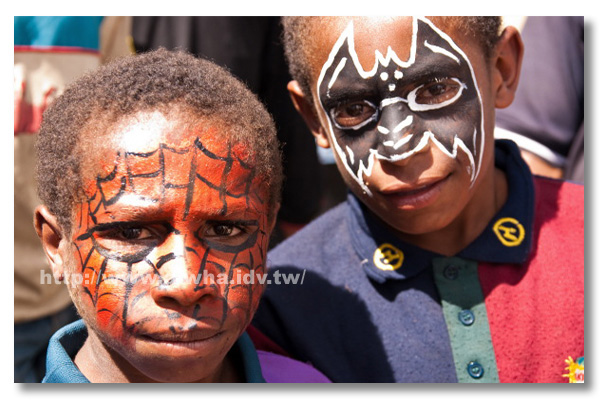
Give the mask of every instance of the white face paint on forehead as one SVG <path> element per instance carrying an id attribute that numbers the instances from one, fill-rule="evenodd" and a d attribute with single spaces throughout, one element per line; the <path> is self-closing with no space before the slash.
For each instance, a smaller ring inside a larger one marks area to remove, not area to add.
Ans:
<path id="1" fill-rule="evenodd" d="M 481 98 L 472 66 L 466 55 L 449 36 L 427 19 L 414 17 L 410 52 L 407 61 L 400 60 L 395 51 L 389 45 L 385 57 L 379 50 L 375 50 L 375 64 L 369 72 L 363 69 L 355 49 L 353 25 L 351 21 L 334 45 L 321 71 L 317 84 L 317 91 L 322 109 L 327 117 L 327 123 L 336 152 L 348 172 L 368 195 L 373 196 L 363 179 L 372 174 L 375 158 L 392 162 L 405 159 L 418 152 L 430 143 L 438 147 L 448 157 L 456 159 L 460 148 L 470 162 L 465 167 L 470 175 L 472 186 L 478 176 L 484 147 L 484 124 Z"/>

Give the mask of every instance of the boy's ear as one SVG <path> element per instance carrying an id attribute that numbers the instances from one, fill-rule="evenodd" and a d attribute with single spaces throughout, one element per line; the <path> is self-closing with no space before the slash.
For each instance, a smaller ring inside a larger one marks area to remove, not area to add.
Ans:
<path id="1" fill-rule="evenodd" d="M 291 98 L 295 108 L 302 116 L 305 122 L 315 137 L 318 145 L 324 148 L 331 147 L 325 131 L 319 119 L 310 103 L 300 87 L 297 81 L 293 80 L 288 83 L 287 87 Z"/>
<path id="2" fill-rule="evenodd" d="M 62 241 L 66 240 L 56 218 L 48 209 L 45 205 L 39 205 L 34 212 L 34 223 L 35 229 L 41 241 L 44 252 L 55 277 L 61 281 L 64 277 L 64 260 L 60 248 Z"/>
<path id="3" fill-rule="evenodd" d="M 271 223 L 270 221 L 269 230 L 269 236 L 272 234 L 277 222 L 278 218 L 277 218 L 279 210 L 280 210 L 281 203 L 279 202 L 277 202 L 274 207 L 273 216 Z"/>
<path id="4" fill-rule="evenodd" d="M 496 96 L 495 105 L 496 108 L 504 108 L 509 106 L 514 99 L 518 84 L 523 56 L 524 47 L 518 30 L 512 26 L 507 26 L 504 31 L 496 47 L 496 52 L 493 61 L 494 74 L 493 79 L 494 88 Z"/>

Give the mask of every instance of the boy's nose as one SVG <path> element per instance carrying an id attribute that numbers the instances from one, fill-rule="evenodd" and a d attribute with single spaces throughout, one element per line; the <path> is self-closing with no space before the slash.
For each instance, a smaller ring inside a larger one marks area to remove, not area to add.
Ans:
<path id="1" fill-rule="evenodd" d="M 216 286 L 202 285 L 201 259 L 198 255 L 195 250 L 186 247 L 183 236 L 176 236 L 161 248 L 171 251 L 158 258 L 156 264 L 156 268 L 160 277 L 158 285 L 154 285 L 151 290 L 151 294 L 157 304 L 161 304 L 164 306 L 189 306 L 198 302 L 202 297 L 209 296 L 215 296 L 217 291 Z"/>
<path id="2" fill-rule="evenodd" d="M 415 129 L 414 131 L 415 116 L 409 112 L 407 107 L 404 103 L 400 102 L 383 108 L 381 117 L 377 128 L 378 140 L 377 153 L 387 159 L 393 159 L 395 163 L 402 164 L 412 155 L 409 147 L 414 143 Z M 398 156 L 405 155 L 401 158 Z"/>

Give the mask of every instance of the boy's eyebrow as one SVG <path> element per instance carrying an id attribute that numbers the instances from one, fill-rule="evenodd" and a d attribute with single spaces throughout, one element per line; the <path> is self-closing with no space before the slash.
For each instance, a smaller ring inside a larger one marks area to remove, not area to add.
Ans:
<path id="1" fill-rule="evenodd" d="M 221 221 L 226 220 L 240 220 L 253 219 L 258 218 L 261 214 L 261 212 L 248 207 L 245 202 L 233 202 L 227 204 L 227 210 L 226 214 L 216 214 L 210 215 L 206 212 L 203 217 L 206 221 L 217 220 Z"/>
<path id="2" fill-rule="evenodd" d="M 107 231 L 116 228 L 135 228 L 139 227 L 143 225 L 162 225 L 167 229 L 169 233 L 179 234 L 179 231 L 175 229 L 172 225 L 167 222 L 163 221 L 132 222 L 130 221 L 118 221 L 114 222 L 106 223 L 101 223 L 89 229 L 83 234 L 82 234 L 76 238 L 79 241 L 87 239 L 91 237 L 95 232 L 102 231 Z"/>
<path id="3" fill-rule="evenodd" d="M 128 220 L 143 218 L 150 215 L 155 212 L 158 212 L 161 208 L 159 200 L 141 195 L 133 194 L 125 194 L 118 199 L 113 205 L 118 207 L 111 210 L 111 215 L 117 219 L 121 216 L 126 216 L 127 221 Z"/>
<path id="4" fill-rule="evenodd" d="M 377 92 L 372 88 L 365 85 L 361 83 L 361 85 L 345 85 L 340 88 L 333 88 L 328 91 L 327 95 L 323 97 L 322 101 L 329 104 L 334 103 L 340 103 L 349 100 L 353 100 L 359 98 L 364 98 L 372 95 Z"/>
<path id="5" fill-rule="evenodd" d="M 206 220 L 205 224 L 220 224 L 225 223 L 225 222 L 238 224 L 250 227 L 258 226 L 259 224 L 258 220 L 256 219 L 243 219 L 229 218 L 225 218 L 223 219 L 214 219 Z"/>
<path id="6" fill-rule="evenodd" d="M 437 77 L 442 77 L 462 75 L 461 72 L 461 66 L 452 60 L 447 58 L 448 62 L 422 63 L 414 64 L 410 69 L 404 71 L 404 75 L 400 82 L 413 82 L 419 80 L 426 80 Z"/>

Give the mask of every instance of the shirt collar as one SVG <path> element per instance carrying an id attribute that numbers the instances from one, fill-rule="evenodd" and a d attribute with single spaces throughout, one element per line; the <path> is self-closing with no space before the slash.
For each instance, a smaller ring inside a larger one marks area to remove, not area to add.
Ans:
<path id="1" fill-rule="evenodd" d="M 253 343 L 248 334 L 245 331 L 233 347 L 237 347 L 240 352 L 243 363 L 244 372 L 246 377 L 246 383 L 264 383 L 266 382 L 263 376 L 261 367 L 257 352 Z"/>
<path id="2" fill-rule="evenodd" d="M 52 337 L 49 342 L 47 354 L 47 373 L 43 380 L 46 383 L 90 383 L 88 379 L 84 376 L 74 363 L 74 359 L 77 353 L 82 347 L 88 335 L 86 326 L 81 319 L 59 329 Z"/>
<path id="3" fill-rule="evenodd" d="M 518 147 L 512 141 L 499 140 L 495 141 L 495 165 L 506 173 L 508 184 L 508 194 L 506 203 L 491 220 L 481 235 L 455 256 L 480 262 L 520 264 L 524 262 L 530 254 L 533 236 L 534 196 L 533 180 L 529 169 L 521 157 Z M 349 210 L 348 217 L 353 246 L 362 261 L 362 265 L 367 275 L 376 282 L 382 283 L 388 279 L 401 280 L 412 277 L 431 266 L 431 259 L 440 255 L 401 241 L 382 223 L 365 211 L 366 207 L 352 194 L 348 195 Z"/>
<path id="4" fill-rule="evenodd" d="M 43 382 L 48 383 L 90 383 L 77 367 L 74 362 L 75 355 L 80 350 L 88 336 L 87 328 L 82 320 L 79 320 L 59 329 L 51 339 L 49 343 L 47 357 L 47 368 L 48 370 Z M 256 350 L 248 334 L 244 332 L 234 345 L 233 348 L 238 350 L 241 357 L 245 378 L 247 383 L 265 383 L 261 367 Z"/>

